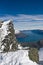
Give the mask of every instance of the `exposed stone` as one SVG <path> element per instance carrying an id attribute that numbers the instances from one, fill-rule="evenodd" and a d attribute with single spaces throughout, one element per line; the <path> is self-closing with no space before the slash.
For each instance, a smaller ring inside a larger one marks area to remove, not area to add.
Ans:
<path id="1" fill-rule="evenodd" d="M 6 21 L 8 27 L 7 31 L 8 33 L 2 41 L 1 38 L 2 38 L 4 37 L 0 37 L 0 47 L 1 50 L 6 52 L 7 51 L 12 51 L 17 50 L 18 44 L 18 43 L 15 36 L 15 32 L 14 28 L 13 23 L 11 20 L 8 24 Z M 2 34 L 0 31 L 0 36 L 2 35 L 3 31 L 1 28 L 0 30 L 1 32 L 2 30 Z"/>

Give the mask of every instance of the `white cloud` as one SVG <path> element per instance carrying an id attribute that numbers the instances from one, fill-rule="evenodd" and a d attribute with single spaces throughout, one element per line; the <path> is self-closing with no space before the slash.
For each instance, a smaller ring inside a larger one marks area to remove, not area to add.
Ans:
<path id="1" fill-rule="evenodd" d="M 35 20 L 39 21 L 37 20 L 43 20 L 43 15 L 27 15 L 23 14 L 19 14 L 15 16 L 9 15 L 2 16 L 2 18 L 0 15 L 0 19 L 4 20 L 9 19 L 13 19 L 14 21 L 21 22 L 22 21 L 23 22 L 27 21 L 25 22 Z"/>
<path id="2" fill-rule="evenodd" d="M 26 30 L 30 29 L 28 30 L 35 29 L 43 29 L 43 15 L 27 15 L 23 14 L 19 14 L 15 16 L 8 15 L 1 17 L 0 18 L 2 20 L 6 20 L 13 19 L 14 21 L 14 23 L 15 29 L 22 30 Z"/>
<path id="3" fill-rule="evenodd" d="M 40 22 L 18 22 L 16 23 L 15 21 L 15 29 L 22 30 L 27 30 L 38 29 L 42 29 L 43 31 L 43 21 L 42 23 Z"/>

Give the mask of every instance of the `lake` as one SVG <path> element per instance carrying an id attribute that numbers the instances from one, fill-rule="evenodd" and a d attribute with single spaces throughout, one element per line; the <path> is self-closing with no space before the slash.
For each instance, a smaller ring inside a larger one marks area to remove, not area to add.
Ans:
<path id="1" fill-rule="evenodd" d="M 43 40 L 43 31 L 41 30 L 23 30 L 25 31 L 21 31 L 21 33 L 27 35 L 25 37 L 21 36 L 17 37 L 17 40 L 20 42 L 36 42 L 40 40 Z"/>

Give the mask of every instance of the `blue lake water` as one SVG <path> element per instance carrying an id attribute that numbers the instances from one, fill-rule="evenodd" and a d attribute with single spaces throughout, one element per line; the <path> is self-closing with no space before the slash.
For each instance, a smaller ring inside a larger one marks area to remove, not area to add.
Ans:
<path id="1" fill-rule="evenodd" d="M 43 40 L 43 34 L 38 31 L 38 33 L 37 33 L 30 31 L 24 31 L 22 32 L 28 36 L 24 37 L 19 37 L 16 39 L 20 42 L 36 42 L 40 40 Z"/>

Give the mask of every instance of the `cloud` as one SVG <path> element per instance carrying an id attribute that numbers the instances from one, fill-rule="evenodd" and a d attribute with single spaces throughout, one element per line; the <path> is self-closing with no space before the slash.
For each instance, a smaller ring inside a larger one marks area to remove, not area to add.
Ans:
<path id="1" fill-rule="evenodd" d="M 40 22 L 18 22 L 16 23 L 15 21 L 15 29 L 20 30 L 30 30 L 35 29 L 39 29 L 43 30 L 43 21 L 42 23 Z"/>
<path id="2" fill-rule="evenodd" d="M 33 20 L 39 21 L 37 20 L 41 21 L 40 20 L 42 21 L 43 19 L 43 15 L 27 15 L 23 14 L 19 14 L 15 16 L 10 15 L 6 15 L 1 17 L 0 15 L 0 19 L 2 20 L 13 19 L 14 21 L 21 22 L 26 22 L 24 21 L 29 22 Z"/>
<path id="3" fill-rule="evenodd" d="M 14 23 L 15 29 L 20 30 L 25 30 L 38 29 L 43 29 L 43 15 L 27 15 L 23 14 L 19 14 L 15 16 L 10 15 L 6 15 L 1 17 L 0 15 L 0 19 L 2 20 L 6 20 L 13 19 L 14 21 Z"/>
<path id="4" fill-rule="evenodd" d="M 28 22 L 34 20 L 39 21 L 37 20 L 41 21 L 40 20 L 42 21 L 43 19 L 43 15 L 29 15 L 19 14 L 19 15 L 15 17 L 15 20 L 19 22 L 26 22 L 24 21 Z"/>

